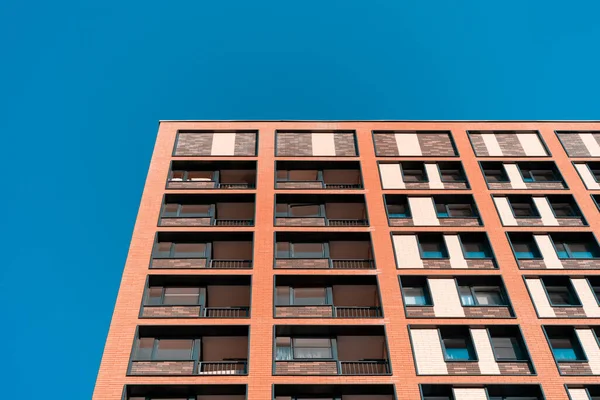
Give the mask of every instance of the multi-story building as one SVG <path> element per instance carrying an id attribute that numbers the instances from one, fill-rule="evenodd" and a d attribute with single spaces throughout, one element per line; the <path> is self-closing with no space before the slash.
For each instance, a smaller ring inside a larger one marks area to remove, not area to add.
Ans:
<path id="1" fill-rule="evenodd" d="M 95 400 L 285 400 L 308 399 L 377 400 L 600 400 L 600 210 L 600 122 L 351 122 L 166 121 L 161 123 L 94 394 Z"/>

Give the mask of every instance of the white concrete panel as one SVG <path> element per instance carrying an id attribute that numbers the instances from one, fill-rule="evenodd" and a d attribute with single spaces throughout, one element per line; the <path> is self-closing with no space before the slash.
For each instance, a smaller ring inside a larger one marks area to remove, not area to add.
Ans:
<path id="1" fill-rule="evenodd" d="M 600 183 L 596 181 L 593 175 L 590 170 L 586 164 L 574 164 L 579 173 L 587 188 L 591 190 L 600 190 Z"/>
<path id="2" fill-rule="evenodd" d="M 561 261 L 558 256 L 549 235 L 537 234 L 539 235 L 533 235 L 535 241 L 539 249 L 547 269 L 560 269 L 564 268 Z"/>
<path id="3" fill-rule="evenodd" d="M 539 278 L 526 278 L 526 284 L 533 301 L 535 307 L 540 318 L 552 318 L 556 316 L 547 296 L 543 284 Z"/>
<path id="4" fill-rule="evenodd" d="M 593 374 L 596 375 L 600 375 L 600 348 L 598 342 L 592 329 L 584 328 L 576 328 L 575 330 L 578 337 L 581 345 L 588 359 L 588 363 Z"/>
<path id="5" fill-rule="evenodd" d="M 481 134 L 481 136 L 486 147 L 488 151 L 489 156 L 502 156 L 503 154 L 499 144 L 495 135 L 496 134 L 486 133 L 485 134 Z"/>
<path id="6" fill-rule="evenodd" d="M 435 317 L 463 317 L 465 316 L 458 292 L 455 280 L 452 278 L 430 278 L 428 280 L 431 292 Z"/>
<path id="7" fill-rule="evenodd" d="M 592 157 L 600 157 L 600 146 L 594 137 L 593 134 L 589 133 L 580 133 L 579 135 L 582 141 L 586 147 Z"/>
<path id="8" fill-rule="evenodd" d="M 512 189 L 527 189 L 527 187 L 518 168 L 516 164 L 504 164 L 505 170 L 510 182 Z"/>
<path id="9" fill-rule="evenodd" d="M 414 225 L 419 226 L 436 226 L 440 224 L 434 205 L 433 199 L 430 197 L 408 197 L 408 202 L 409 204 Z"/>
<path id="10" fill-rule="evenodd" d="M 399 156 L 422 156 L 422 151 L 419 143 L 418 138 L 416 133 L 396 133 L 395 138 L 398 150 Z"/>
<path id="11" fill-rule="evenodd" d="M 572 283 L 582 304 L 582 306 L 587 317 L 596 318 L 600 318 L 600 307 L 593 292 L 586 278 L 571 278 Z"/>
<path id="12" fill-rule="evenodd" d="M 533 197 L 533 201 L 539 212 L 542 222 L 544 226 L 558 226 L 559 224 L 549 203 L 547 197 Z"/>
<path id="13" fill-rule="evenodd" d="M 448 234 L 443 236 L 447 247 L 451 268 L 468 268 L 467 262 L 464 256 L 461 245 L 460 240 L 458 235 L 450 235 Z"/>
<path id="14" fill-rule="evenodd" d="M 405 189 L 405 185 L 403 181 L 402 175 L 401 168 L 400 164 L 379 164 L 379 166 L 382 184 L 383 189 Z"/>
<path id="15" fill-rule="evenodd" d="M 437 329 L 411 329 L 410 332 L 412 345 L 418 374 L 429 375 L 433 375 L 448 374 L 448 372 L 442 349 L 439 335 Z"/>
<path id="16" fill-rule="evenodd" d="M 494 201 L 498 211 L 500 217 L 503 224 L 507 226 L 517 226 L 518 224 L 516 218 L 515 218 L 507 198 L 505 197 L 493 197 Z"/>
<path id="17" fill-rule="evenodd" d="M 454 396 L 454 400 L 488 400 L 485 388 L 453 388 Z"/>
<path id="18" fill-rule="evenodd" d="M 586 390 L 582 388 L 569 388 L 568 391 L 570 396 L 570 400 L 590 400 Z"/>
<path id="19" fill-rule="evenodd" d="M 443 189 L 444 187 L 443 183 L 441 179 L 441 175 L 437 164 L 433 163 L 425 163 L 424 165 L 428 177 L 430 189 Z"/>
<path id="20" fill-rule="evenodd" d="M 235 138 L 236 134 L 233 132 L 229 132 L 225 133 L 214 133 L 213 136 L 211 150 L 211 156 L 227 156 L 234 155 L 235 149 Z"/>
<path id="21" fill-rule="evenodd" d="M 491 343 L 486 329 L 478 328 L 471 328 L 470 330 L 479 361 L 478 362 L 481 374 L 486 375 L 496 375 L 500 374 L 499 367 L 495 359 Z"/>
<path id="22" fill-rule="evenodd" d="M 398 269 L 415 268 L 425 268 L 419 252 L 418 243 L 416 235 L 393 235 L 393 244 L 396 257 L 397 267 Z"/>
<path id="23" fill-rule="evenodd" d="M 538 136 L 536 133 L 517 133 L 517 137 L 524 151 L 527 156 L 547 156 L 547 153 Z"/>
<path id="24" fill-rule="evenodd" d="M 312 147 L 312 152 L 313 156 L 335 156 L 336 154 L 335 150 L 334 133 L 311 133 Z"/>

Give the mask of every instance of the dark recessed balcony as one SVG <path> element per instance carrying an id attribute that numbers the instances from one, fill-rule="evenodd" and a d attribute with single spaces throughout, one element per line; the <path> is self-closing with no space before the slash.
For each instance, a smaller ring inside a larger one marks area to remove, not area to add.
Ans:
<path id="1" fill-rule="evenodd" d="M 228 227 L 232 226 L 241 227 L 254 225 L 255 201 L 254 195 L 240 195 L 234 194 L 212 195 L 194 195 L 186 194 L 184 195 L 166 194 L 159 221 L 159 226 L 223 226 Z"/>
<path id="2" fill-rule="evenodd" d="M 248 327 L 239 325 L 215 326 L 139 326 L 133 348 L 133 352 L 127 375 L 246 375 L 248 371 L 247 361 L 248 357 Z"/>
<path id="3" fill-rule="evenodd" d="M 365 226 L 369 225 L 365 203 L 364 196 L 360 195 L 306 195 L 302 194 L 290 195 L 276 195 L 276 210 L 275 226 L 323 226 L 342 227 Z"/>
<path id="4" fill-rule="evenodd" d="M 189 276 L 149 275 L 148 283 L 144 293 L 144 300 L 140 314 L 141 318 L 246 318 L 250 316 L 250 276 L 219 276 L 213 275 L 209 276 L 195 275 Z"/>
<path id="5" fill-rule="evenodd" d="M 391 375 L 391 370 L 384 330 L 383 326 L 275 326 L 274 375 Z"/>
<path id="6" fill-rule="evenodd" d="M 323 232 L 319 233 L 311 232 L 302 233 L 298 232 L 276 232 L 275 268 L 308 269 L 375 269 L 370 237 L 369 233 L 347 232 Z"/>
<path id="7" fill-rule="evenodd" d="M 340 161 L 324 162 L 277 161 L 276 166 L 276 189 L 325 189 L 334 190 L 363 189 L 360 167 L 360 163 L 356 162 L 344 162 Z"/>
<path id="8" fill-rule="evenodd" d="M 225 162 L 185 161 L 173 161 L 172 163 L 167 182 L 166 189 L 226 189 L 235 190 L 254 189 L 256 184 L 256 162 L 229 161 Z"/>
<path id="9" fill-rule="evenodd" d="M 383 316 L 376 276 L 304 276 L 282 275 L 275 277 L 276 290 L 275 297 L 275 317 L 280 318 L 379 318 Z"/>
<path id="10" fill-rule="evenodd" d="M 274 400 L 320 399 L 327 400 L 393 400 L 396 398 L 393 385 L 385 384 L 359 384 L 313 385 L 303 384 L 299 385 L 293 384 L 276 384 L 274 387 Z"/>
<path id="11" fill-rule="evenodd" d="M 126 385 L 123 400 L 205 400 L 209 399 L 214 400 L 246 400 L 246 385 L 220 385 L 208 384 L 206 385 Z"/>
<path id="12" fill-rule="evenodd" d="M 201 269 L 205 268 L 226 269 L 245 269 L 252 268 L 253 250 L 253 233 L 229 232 L 158 232 L 152 255 L 151 268 L 174 269 Z"/>

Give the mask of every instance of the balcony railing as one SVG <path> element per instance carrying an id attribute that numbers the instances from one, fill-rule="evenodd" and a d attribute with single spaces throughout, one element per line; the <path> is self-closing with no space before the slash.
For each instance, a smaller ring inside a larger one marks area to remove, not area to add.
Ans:
<path id="1" fill-rule="evenodd" d="M 378 318 L 382 316 L 381 307 L 375 306 L 333 306 L 334 313 L 334 317 L 341 318 Z"/>
<path id="2" fill-rule="evenodd" d="M 318 180 L 311 181 L 289 180 L 283 181 L 277 181 L 278 188 L 313 189 L 337 189 L 341 190 L 348 189 L 362 189 L 363 187 L 362 183 L 349 184 L 347 183 L 328 183 Z"/>
<path id="3" fill-rule="evenodd" d="M 214 219 L 213 221 L 213 225 L 220 226 L 253 226 L 254 224 L 254 220 L 252 219 L 222 219 L 218 218 L 220 219 Z"/>
<path id="4" fill-rule="evenodd" d="M 326 224 L 329 226 L 347 227 L 348 226 L 368 226 L 368 220 L 364 219 L 326 219 Z"/>
<path id="5" fill-rule="evenodd" d="M 142 317 L 149 318 L 244 318 L 249 316 L 250 307 L 205 307 L 198 304 L 196 305 L 177 305 L 155 304 L 143 305 Z"/>
<path id="6" fill-rule="evenodd" d="M 335 183 L 324 183 L 324 187 L 327 189 L 362 189 L 363 185 L 360 183 L 355 184 Z"/>
<path id="7" fill-rule="evenodd" d="M 247 361 L 228 361 L 214 362 L 200 361 L 197 365 L 197 375 L 243 375 L 247 374 Z"/>
<path id="8" fill-rule="evenodd" d="M 374 269 L 374 260 L 370 259 L 330 259 L 330 268 L 335 269 Z"/>
<path id="9" fill-rule="evenodd" d="M 252 260 L 237 260 L 215 259 L 211 259 L 209 263 L 208 268 L 231 269 L 245 269 L 252 268 Z"/>
<path id="10" fill-rule="evenodd" d="M 350 361 L 339 361 L 338 372 L 342 375 L 385 375 L 390 374 L 390 366 L 388 360 L 380 359 L 382 360 L 372 360 Z"/>
<path id="11" fill-rule="evenodd" d="M 209 318 L 241 318 L 248 317 L 250 308 L 248 307 L 205 307 L 203 311 L 203 316 Z"/>

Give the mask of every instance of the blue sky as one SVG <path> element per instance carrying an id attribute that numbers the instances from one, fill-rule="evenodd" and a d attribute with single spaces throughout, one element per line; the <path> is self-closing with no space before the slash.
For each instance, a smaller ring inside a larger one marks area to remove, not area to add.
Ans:
<path id="1" fill-rule="evenodd" d="M 0 339 L 4 346 L 3 398 L 15 398 L 25 387 L 50 399 L 85 399 L 91 396 L 151 153 L 159 119 L 598 119 L 600 25 L 597 20 L 600 4 L 596 1 L 580 1 L 568 6 L 564 1 L 334 1 L 59 1 L 52 2 L 5 0 L 0 4 L 1 76 L 0 116 L 2 120 L 0 170 L 5 189 L 1 198 L 4 214 L 0 236 L 4 248 L 0 271 L 0 286 L 5 302 Z"/>

